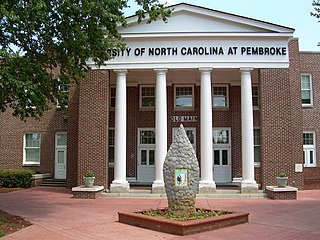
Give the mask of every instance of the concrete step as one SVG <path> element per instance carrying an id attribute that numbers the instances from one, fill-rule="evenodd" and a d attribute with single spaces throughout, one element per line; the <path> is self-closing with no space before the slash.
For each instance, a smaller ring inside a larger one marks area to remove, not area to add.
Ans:
<path id="1" fill-rule="evenodd" d="M 42 184 L 41 182 L 40 186 L 53 187 L 66 187 L 66 180 L 62 179 L 43 179 Z"/>
<path id="2" fill-rule="evenodd" d="M 239 190 L 217 190 L 216 193 L 210 194 L 197 194 L 197 198 L 265 198 L 268 196 L 262 190 L 257 193 L 242 193 L 241 194 Z M 166 198 L 166 194 L 157 194 L 151 193 L 151 190 L 129 190 L 129 192 L 127 193 L 116 193 L 104 192 L 102 193 L 102 197 L 119 198 L 140 198 L 138 197 L 145 198 Z"/>

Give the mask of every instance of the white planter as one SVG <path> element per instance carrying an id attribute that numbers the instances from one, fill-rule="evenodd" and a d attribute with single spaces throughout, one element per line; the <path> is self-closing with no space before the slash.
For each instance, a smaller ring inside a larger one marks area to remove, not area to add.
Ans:
<path id="1" fill-rule="evenodd" d="M 276 177 L 277 181 L 277 186 L 281 188 L 285 188 L 287 185 L 288 177 Z"/>
<path id="2" fill-rule="evenodd" d="M 85 187 L 93 187 L 94 183 L 95 177 L 84 177 L 84 181 Z"/>

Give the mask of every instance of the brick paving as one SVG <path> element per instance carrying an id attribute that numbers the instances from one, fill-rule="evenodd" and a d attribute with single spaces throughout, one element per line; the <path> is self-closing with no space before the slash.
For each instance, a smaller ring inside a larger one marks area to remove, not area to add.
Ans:
<path id="1" fill-rule="evenodd" d="M 249 212 L 249 223 L 183 237 L 130 226 L 117 222 L 117 211 L 133 211 L 151 208 L 163 207 L 167 205 L 166 198 L 111 198 L 89 199 L 74 199 L 70 190 L 61 188 L 52 188 L 38 187 L 25 190 L 0 194 L 0 209 L 16 215 L 20 215 L 34 224 L 20 231 L 7 236 L 2 239 L 21 239 L 54 240 L 61 239 L 65 240 L 78 239 L 118 239 L 140 239 L 152 240 L 157 239 L 217 239 L 221 240 L 228 239 L 246 240 L 255 239 L 280 239 L 284 240 L 305 239 L 320 239 L 320 190 L 308 190 L 298 192 L 298 200 L 278 200 L 247 198 L 225 199 L 197 199 L 196 207 L 208 207 L 214 209 L 222 209 Z"/>

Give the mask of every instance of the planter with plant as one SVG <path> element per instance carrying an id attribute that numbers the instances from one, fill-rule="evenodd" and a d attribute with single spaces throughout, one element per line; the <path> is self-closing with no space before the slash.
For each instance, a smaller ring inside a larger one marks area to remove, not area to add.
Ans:
<path id="1" fill-rule="evenodd" d="M 287 186 L 288 177 L 287 176 L 285 172 L 284 171 L 280 171 L 279 175 L 277 176 L 279 177 L 276 177 L 277 182 L 277 186 L 281 188 L 281 187 L 284 188 Z"/>
<path id="2" fill-rule="evenodd" d="M 93 187 L 95 178 L 93 173 L 92 171 L 88 171 L 84 176 L 84 181 L 85 187 Z"/>

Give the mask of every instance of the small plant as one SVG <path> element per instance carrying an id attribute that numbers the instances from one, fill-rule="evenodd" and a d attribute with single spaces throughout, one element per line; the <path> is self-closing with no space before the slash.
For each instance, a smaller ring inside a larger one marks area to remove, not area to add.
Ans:
<path id="1" fill-rule="evenodd" d="M 279 172 L 279 177 L 287 177 L 286 173 L 282 170 L 282 171 Z"/>
<path id="2" fill-rule="evenodd" d="M 83 176 L 88 177 L 94 177 L 94 175 L 92 171 L 90 171 L 86 172 L 87 173 Z"/>

